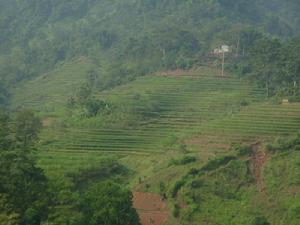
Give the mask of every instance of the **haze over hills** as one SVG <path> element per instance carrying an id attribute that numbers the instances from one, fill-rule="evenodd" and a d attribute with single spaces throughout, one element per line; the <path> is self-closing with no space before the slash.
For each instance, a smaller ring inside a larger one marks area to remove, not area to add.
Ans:
<path id="1" fill-rule="evenodd" d="M 158 70 L 190 66 L 200 61 L 199 57 L 204 56 L 214 48 L 220 44 L 236 45 L 238 37 L 241 33 L 241 43 L 240 50 L 249 47 L 246 39 L 242 37 L 243 32 L 253 29 L 286 38 L 299 34 L 299 2 L 290 0 L 286 1 L 273 0 L 263 1 L 258 0 L 252 1 L 176 1 L 172 0 L 158 1 L 151 0 L 143 1 L 92 1 L 88 0 L 68 1 L 3 1 L 1 3 L 1 18 L 0 23 L 1 35 L 0 50 L 1 48 L 0 67 L 1 74 L 11 83 L 38 76 L 53 69 L 59 63 L 81 56 L 86 56 L 105 69 L 105 73 L 109 78 L 104 78 L 104 89 L 112 83 L 117 83 L 130 78 Z"/>
<path id="2" fill-rule="evenodd" d="M 0 2 L 0 225 L 151 225 L 300 225 L 300 43 L 300 2 L 296 0 L 185 0 L 12 0 Z M 223 55 L 225 74 L 221 75 Z"/>

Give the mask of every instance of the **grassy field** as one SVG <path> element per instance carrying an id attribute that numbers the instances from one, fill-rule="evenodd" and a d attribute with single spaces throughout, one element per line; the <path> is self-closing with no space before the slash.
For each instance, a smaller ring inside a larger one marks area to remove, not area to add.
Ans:
<path id="1" fill-rule="evenodd" d="M 216 139 L 221 149 L 233 142 L 248 141 L 271 138 L 275 136 L 287 135 L 296 132 L 300 124 L 299 116 L 300 110 L 300 104 L 283 105 L 270 102 L 264 99 L 264 90 L 232 77 L 220 77 L 211 75 L 209 76 L 182 76 L 178 77 L 164 76 L 149 76 L 141 78 L 129 84 L 99 94 L 99 98 L 109 101 L 113 106 L 113 111 L 108 114 L 103 114 L 93 118 L 80 118 L 71 115 L 62 122 L 55 122 L 45 130 L 42 137 L 41 146 L 50 151 L 69 153 L 75 152 L 96 154 L 100 153 L 131 154 L 135 155 L 139 154 L 148 155 L 154 153 L 163 153 L 169 150 L 188 151 L 197 152 L 204 145 L 208 145 L 207 140 L 215 141 L 215 148 L 217 148 Z M 206 143 L 201 143 L 201 139 L 205 139 Z"/>
<path id="2" fill-rule="evenodd" d="M 72 96 L 75 92 L 86 80 L 88 71 L 93 70 L 98 71 L 96 72 L 101 73 L 101 68 L 98 67 L 86 58 L 82 57 L 73 62 L 71 62 L 59 65 L 57 68 L 50 72 L 42 75 L 35 79 L 24 83 L 21 87 L 14 90 L 13 95 L 11 106 L 12 110 L 22 107 L 34 109 L 38 113 L 42 115 L 50 115 L 52 114 L 61 116 L 66 112 L 61 110 L 63 110 L 68 98 Z"/>
<path id="3" fill-rule="evenodd" d="M 225 117 L 236 114 L 242 109 L 241 102 L 245 101 L 251 105 L 261 100 L 263 93 L 260 89 L 254 89 L 248 84 L 232 78 L 222 78 L 214 76 L 188 77 L 181 77 L 177 78 L 171 77 L 148 76 L 137 80 L 129 84 L 104 93 L 100 93 L 99 97 L 108 101 L 114 106 L 112 113 L 103 115 L 93 118 L 86 118 L 70 117 L 65 121 L 66 126 L 59 130 L 55 128 L 54 133 L 58 137 L 56 141 L 52 143 L 53 148 L 65 150 L 119 151 L 144 152 L 163 152 L 173 142 L 185 135 L 201 131 L 201 127 L 210 126 L 214 126 L 213 121 L 220 120 Z M 53 135 L 53 130 L 49 132 Z"/>

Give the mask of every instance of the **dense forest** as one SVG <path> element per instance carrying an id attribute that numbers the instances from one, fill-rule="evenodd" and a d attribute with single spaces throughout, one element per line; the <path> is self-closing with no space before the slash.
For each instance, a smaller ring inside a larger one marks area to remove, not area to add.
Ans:
<path id="1" fill-rule="evenodd" d="M 0 83 L 0 105 L 4 107 L 5 103 L 6 104 L 8 100 L 8 92 L 4 84 Z"/>
<path id="2" fill-rule="evenodd" d="M 233 68 L 242 76 L 244 75 L 253 81 L 266 88 L 266 93 L 267 97 L 276 95 L 281 96 L 290 96 L 291 101 L 297 101 L 299 93 L 299 74 L 300 72 L 299 61 L 300 39 L 298 38 L 288 41 L 280 41 L 279 39 L 273 38 L 262 37 L 254 41 L 254 42 L 251 46 L 249 53 L 241 59 L 237 60 L 234 64 Z"/>
<path id="3" fill-rule="evenodd" d="M 290 0 L 284 2 L 277 0 L 259 1 L 223 1 L 219 0 L 209 1 L 176 1 L 172 0 L 158 1 L 153 0 L 141 1 L 94 1 L 88 0 L 66 1 L 1 1 L 0 22 L 1 37 L 0 46 L 1 51 L 0 60 L 0 71 L 3 79 L 11 85 L 26 79 L 30 79 L 42 73 L 49 72 L 59 63 L 81 56 L 87 56 L 104 69 L 101 85 L 104 89 L 138 76 L 160 70 L 179 68 L 189 68 L 205 61 L 209 52 L 218 45 L 225 43 L 235 47 L 237 51 L 244 51 L 248 54 L 258 36 L 255 32 L 266 34 L 268 38 L 277 37 L 284 40 L 298 34 L 300 25 L 298 14 L 299 2 Z M 237 48 L 238 39 L 240 44 Z"/>
<path id="4" fill-rule="evenodd" d="M 169 111 L 154 101 L 159 97 L 146 97 L 151 91 L 140 94 L 136 91 L 128 103 L 106 100 L 101 93 L 127 84 L 147 75 L 167 71 L 195 71 L 203 66 L 220 70 L 220 55 L 215 55 L 213 50 L 225 44 L 231 48 L 226 57 L 225 71 L 234 75 L 235 79 L 245 81 L 255 85 L 267 99 L 287 99 L 291 103 L 300 103 L 300 0 L 292 0 L 134 0 L 0 0 L 0 225 L 140 225 L 137 211 L 133 206 L 133 195 L 129 187 L 129 177 L 137 173 L 121 163 L 118 157 L 103 156 L 95 167 L 67 172 L 61 177 L 52 176 L 39 166 L 39 148 L 52 145 L 52 140 L 40 141 L 40 135 L 44 138 L 52 132 L 41 134 L 48 122 L 40 119 L 52 113 L 27 109 L 13 105 L 12 96 L 25 85 L 36 79 L 46 79 L 67 63 L 80 59 L 86 60 L 91 66 L 87 69 L 85 81 L 63 102 L 65 108 L 53 117 L 59 122 L 55 129 L 67 130 L 71 124 L 87 124 L 85 128 L 95 128 L 98 121 L 100 130 L 109 126 L 134 127 L 140 120 L 144 123 L 160 119 L 156 114 Z M 243 161 L 245 157 L 251 157 L 251 145 L 237 146 L 231 143 L 235 156 L 222 156 L 213 160 L 209 157 L 203 167 L 184 169 L 169 186 L 162 181 L 158 184 L 161 197 L 174 203 L 173 216 L 189 225 L 192 219 L 197 220 L 197 213 L 207 213 L 199 205 L 208 203 L 207 196 L 212 196 L 213 201 L 234 201 L 238 199 L 247 199 L 239 189 L 244 188 L 254 180 L 249 174 L 249 161 Z M 280 140 L 267 147 L 270 154 L 297 153 L 300 141 L 298 136 L 293 139 Z M 175 148 L 182 154 L 188 154 L 186 142 L 172 135 L 163 145 L 171 149 Z M 178 167 L 198 162 L 196 157 L 186 156 L 170 160 L 161 168 Z M 255 214 L 249 209 L 251 216 L 245 213 L 253 225 L 270 225 L 266 217 Z M 237 112 L 252 103 L 239 97 Z M 171 104 L 165 96 L 166 107 L 175 107 L 175 96 Z M 226 183 L 233 176 L 237 184 L 233 187 Z M 293 202 L 293 212 L 299 212 L 300 206 Z M 126 139 L 122 137 L 109 144 L 115 145 Z M 294 214 L 283 221 L 296 221 Z M 180 190 L 185 196 L 176 203 Z M 233 117 L 233 106 L 225 112 Z M 134 139 L 128 142 L 136 144 L 145 144 Z M 189 207 L 182 203 L 184 198 L 188 198 Z M 139 111 L 141 102 L 147 104 L 145 108 Z M 235 103 L 222 102 L 226 107 Z M 142 175 L 137 182 L 142 186 Z M 92 130 L 91 138 L 95 136 L 96 130 Z M 185 212 L 180 216 L 180 206 Z M 147 183 L 145 189 L 152 189 Z M 49 137 L 64 136 L 55 134 Z M 118 130 L 112 134 L 123 133 Z M 57 119 L 62 113 L 64 118 Z M 214 81 L 208 80 L 208 86 Z M 188 111 L 194 112 L 191 106 Z M 217 187 L 224 178 L 223 184 Z"/>

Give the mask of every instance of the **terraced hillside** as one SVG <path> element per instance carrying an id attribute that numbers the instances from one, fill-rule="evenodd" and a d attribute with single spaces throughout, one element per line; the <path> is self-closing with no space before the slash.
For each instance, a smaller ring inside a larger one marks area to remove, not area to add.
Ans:
<path id="1" fill-rule="evenodd" d="M 43 113 L 49 114 L 54 113 L 57 115 L 63 108 L 66 103 L 68 98 L 73 95 L 75 91 L 80 85 L 86 81 L 88 72 L 91 70 L 94 70 L 101 73 L 101 68 L 98 67 L 85 57 L 82 57 L 74 61 L 59 65 L 57 68 L 50 72 L 42 75 L 37 78 L 30 81 L 24 83 L 20 88 L 16 88 L 13 93 L 13 97 L 11 105 L 13 110 L 20 107 L 31 108 L 38 112 Z"/>
<path id="2" fill-rule="evenodd" d="M 190 134 L 201 131 L 201 127 L 208 126 L 214 121 L 238 113 L 241 109 L 240 105 L 242 101 L 253 102 L 259 101 L 263 94 L 262 90 L 254 89 L 249 85 L 233 78 L 226 78 L 206 76 L 196 77 L 156 77 L 150 76 L 138 80 L 130 84 L 105 93 L 101 93 L 101 97 L 112 103 L 116 108 L 113 113 L 89 119 L 84 119 L 80 122 L 70 119 L 66 128 L 56 130 L 55 134 L 58 138 L 50 145 L 46 145 L 50 148 L 66 150 L 120 151 L 135 152 L 163 152 L 170 142 L 175 138 L 179 138 L 183 135 Z"/>
<path id="3" fill-rule="evenodd" d="M 58 157 L 63 156 L 65 164 L 67 155 L 72 155 L 74 161 L 86 165 L 85 161 L 79 160 L 86 154 L 95 157 L 105 153 L 109 154 L 113 153 L 119 155 L 140 155 L 163 154 L 169 150 L 187 151 L 196 153 L 205 150 L 211 153 L 211 156 L 228 151 L 233 142 L 252 142 L 258 139 L 269 139 L 278 136 L 291 134 L 299 130 L 300 124 L 300 104 L 290 104 L 284 105 L 268 101 L 265 97 L 265 91 L 246 82 L 231 76 L 221 77 L 212 73 L 208 75 L 198 75 L 194 74 L 175 76 L 147 76 L 109 91 L 99 93 L 97 97 L 108 102 L 113 106 L 110 112 L 100 113 L 94 118 L 79 118 L 71 113 L 64 120 L 52 118 L 54 122 L 44 130 L 40 146 L 45 150 L 43 159 L 48 166 L 60 164 Z"/>

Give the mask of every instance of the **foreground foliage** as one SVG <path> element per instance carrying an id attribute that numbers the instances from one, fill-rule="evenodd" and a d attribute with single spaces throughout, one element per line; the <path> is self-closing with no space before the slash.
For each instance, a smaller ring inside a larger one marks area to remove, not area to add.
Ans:
<path id="1" fill-rule="evenodd" d="M 280 140 L 275 144 L 270 145 L 265 151 L 269 150 L 266 163 L 258 164 L 253 147 L 251 155 L 247 156 L 232 157 L 220 158 L 209 162 L 200 169 L 193 168 L 188 173 L 175 183 L 169 194 L 174 200 L 176 208 L 176 213 L 181 219 L 181 224 L 197 224 L 195 221 L 205 224 L 208 221 L 213 224 L 226 223 L 224 224 L 267 225 L 274 224 L 282 225 L 286 224 L 297 225 L 299 222 L 299 202 L 300 196 L 298 191 L 300 187 L 299 164 L 300 160 L 299 143 L 299 135 L 284 141 Z M 178 207 L 177 202 L 185 202 L 186 207 Z M 269 200 L 276 198 L 276 206 Z"/>
<path id="2" fill-rule="evenodd" d="M 109 182 L 101 183 L 91 186 L 85 194 L 83 200 L 82 209 L 85 215 L 85 224 L 90 225 L 96 225 L 100 224 L 109 225 L 126 225 L 130 224 L 135 225 L 140 225 L 138 216 L 136 212 L 132 207 L 132 196 L 131 192 L 123 189 L 119 185 Z"/>
<path id="3" fill-rule="evenodd" d="M 42 169 L 37 166 L 35 151 L 36 153 L 35 145 L 41 125 L 40 120 L 30 111 L 24 110 L 17 113 L 14 119 L 4 114 L 0 114 L 0 224 L 39 225 L 46 221 L 48 224 L 59 225 L 65 224 L 78 225 L 89 224 L 91 225 L 102 224 L 112 225 L 133 224 L 139 225 L 139 219 L 136 212 L 132 207 L 132 196 L 131 192 L 112 182 L 107 181 L 115 177 L 115 181 L 120 182 L 122 176 L 127 175 L 127 169 L 113 160 L 103 161 L 101 167 L 84 171 L 79 174 L 69 174 L 68 176 L 75 178 L 68 182 L 67 176 L 62 179 L 49 180 Z M 100 183 L 87 190 L 87 182 L 90 185 L 99 180 L 102 181 L 106 180 L 106 183 Z"/>

